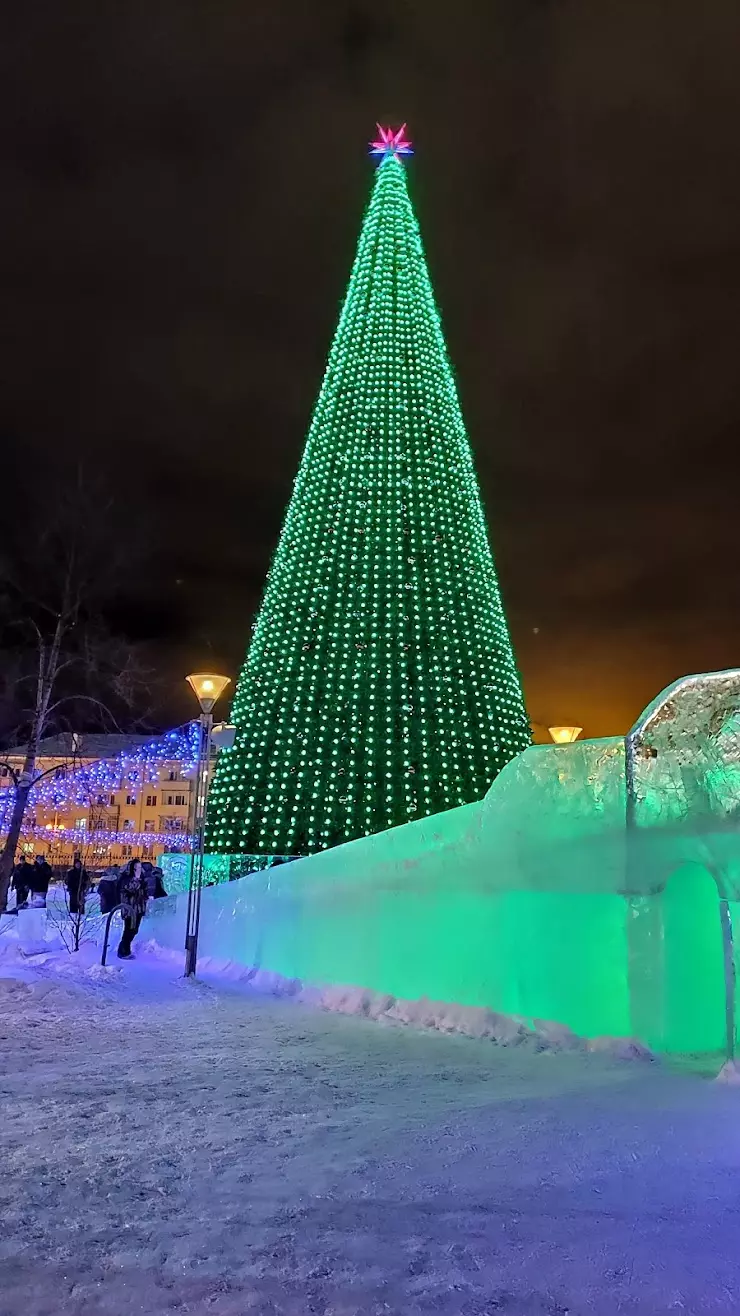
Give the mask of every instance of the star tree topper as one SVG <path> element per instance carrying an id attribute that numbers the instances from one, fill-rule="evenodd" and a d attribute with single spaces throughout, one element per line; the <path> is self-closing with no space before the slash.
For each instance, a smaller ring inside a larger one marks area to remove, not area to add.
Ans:
<path id="1" fill-rule="evenodd" d="M 389 156 L 398 159 L 402 156 L 407 156 L 413 154 L 412 144 L 406 137 L 406 123 L 396 130 L 389 127 L 383 127 L 379 124 L 376 125 L 379 134 L 378 138 L 370 143 L 370 154 L 379 157 L 383 160 Z"/>

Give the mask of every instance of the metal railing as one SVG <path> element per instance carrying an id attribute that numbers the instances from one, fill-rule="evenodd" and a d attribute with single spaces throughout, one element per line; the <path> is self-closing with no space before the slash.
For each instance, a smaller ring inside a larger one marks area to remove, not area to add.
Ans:
<path id="1" fill-rule="evenodd" d="M 107 915 L 105 929 L 101 961 L 101 966 L 106 966 L 106 962 L 109 942 L 111 922 L 114 915 L 121 910 L 120 902 L 112 908 Z"/>

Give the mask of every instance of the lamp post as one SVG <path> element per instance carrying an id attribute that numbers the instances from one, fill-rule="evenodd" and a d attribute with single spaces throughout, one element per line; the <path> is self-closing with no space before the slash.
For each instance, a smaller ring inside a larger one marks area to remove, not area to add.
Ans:
<path id="1" fill-rule="evenodd" d="M 548 728 L 549 733 L 554 743 L 559 744 L 567 744 L 574 743 L 583 730 L 581 727 L 571 726 L 553 726 Z"/>
<path id="2" fill-rule="evenodd" d="M 193 976 L 196 971 L 203 874 L 207 798 L 208 794 L 211 738 L 213 723 L 212 710 L 218 698 L 229 683 L 231 679 L 212 673 L 195 673 L 186 678 L 198 700 L 201 712 L 199 722 L 200 729 L 194 809 L 193 844 L 191 855 L 185 942 L 185 976 Z"/>

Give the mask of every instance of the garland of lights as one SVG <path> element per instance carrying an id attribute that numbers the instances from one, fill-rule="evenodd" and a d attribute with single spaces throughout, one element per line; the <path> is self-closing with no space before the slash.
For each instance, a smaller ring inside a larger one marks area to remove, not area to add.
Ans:
<path id="1" fill-rule="evenodd" d="M 199 723 L 190 722 L 146 743 L 128 748 L 109 758 L 75 764 L 74 755 L 67 765 L 61 764 L 55 773 L 41 777 L 30 789 L 28 799 L 28 810 L 56 810 L 60 812 L 94 806 L 98 796 L 136 788 L 157 782 L 162 763 L 177 761 L 184 779 L 196 774 L 199 739 Z M 0 788 L 0 828 L 15 791 L 12 781 Z"/>
<path id="2" fill-rule="evenodd" d="M 147 785 L 158 783 L 162 763 L 179 762 L 182 779 L 196 774 L 200 732 L 198 722 L 190 722 L 142 744 L 130 747 L 109 758 L 75 763 L 75 756 L 50 774 L 41 776 L 29 792 L 27 814 L 20 831 L 23 838 L 48 841 L 55 839 L 81 848 L 91 846 L 102 849 L 118 844 L 139 847 L 152 847 L 181 852 L 191 850 L 192 839 L 188 831 L 136 832 L 120 829 L 89 827 L 68 827 L 39 824 L 33 819 L 35 811 L 67 812 L 98 807 L 98 797 L 124 790 L 136 791 Z M 4 831 L 12 810 L 16 785 L 10 781 L 0 788 L 0 835 Z"/>
<path id="3" fill-rule="evenodd" d="M 170 852 L 189 852 L 192 847 L 192 839 L 187 831 L 170 831 L 159 833 L 87 829 L 89 828 L 45 827 L 41 825 L 30 825 L 21 827 L 21 835 L 26 838 L 48 841 L 55 840 L 63 841 L 81 849 L 88 847 L 106 849 L 113 845 L 124 845 L 138 847 L 162 848 Z"/>
<path id="4" fill-rule="evenodd" d="M 355 260 L 303 456 L 232 709 L 237 738 L 219 758 L 209 804 L 208 850 L 229 853 L 309 853 L 481 798 L 503 766 L 530 742 L 529 727 L 493 563 L 473 462 L 402 162 L 412 151 L 404 131 L 380 128 L 370 150 L 380 161 Z"/>

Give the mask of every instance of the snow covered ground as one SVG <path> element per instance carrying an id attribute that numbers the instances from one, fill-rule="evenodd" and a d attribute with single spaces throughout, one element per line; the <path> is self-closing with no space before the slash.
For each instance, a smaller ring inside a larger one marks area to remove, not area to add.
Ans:
<path id="1" fill-rule="evenodd" d="M 134 1313 L 372 1316 L 439 1312 L 440 1316 L 538 1316 L 728 1312 L 740 1310 L 740 1091 L 661 1065 L 576 1053 L 544 1052 L 326 1013 L 294 1001 L 263 997 L 223 980 L 186 983 L 172 965 L 142 952 L 136 961 L 101 971 L 90 948 L 22 962 L 8 934 L 0 939 L 0 1068 L 3 1115 L 0 1166 L 0 1312 L 5 1316 L 129 1316 Z"/>

